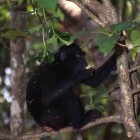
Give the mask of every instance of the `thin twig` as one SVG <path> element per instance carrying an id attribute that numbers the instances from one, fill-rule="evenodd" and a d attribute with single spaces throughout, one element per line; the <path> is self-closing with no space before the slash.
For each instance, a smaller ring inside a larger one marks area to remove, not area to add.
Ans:
<path id="1" fill-rule="evenodd" d="M 133 68 L 133 67 L 127 71 L 130 73 L 133 72 L 139 69 L 140 69 L 140 66 L 137 66 Z"/>
<path id="2" fill-rule="evenodd" d="M 4 27 L 0 27 L 0 31 L 1 31 L 5 30 L 9 23 L 10 23 L 10 19 L 9 21 L 11 14 L 11 12 L 8 16 L 8 18 L 4 25 L 2 26 Z"/>
<path id="3" fill-rule="evenodd" d="M 122 44 L 117 42 L 118 45 L 122 47 L 125 47 L 126 49 L 127 45 L 124 45 Z"/>
<path id="4" fill-rule="evenodd" d="M 136 88 L 138 89 L 133 89 L 131 92 L 132 95 L 139 94 L 140 92 L 140 88 Z"/>
<path id="5" fill-rule="evenodd" d="M 1 39 L 0 40 L 0 44 L 1 42 L 4 48 L 5 46 L 5 48 L 10 50 L 11 49 L 7 46 L 6 46 L 5 42 Z"/>
<path id="6" fill-rule="evenodd" d="M 86 130 L 92 127 L 102 124 L 114 122 L 121 123 L 120 115 L 115 115 L 111 116 L 103 117 L 99 119 L 98 119 L 95 121 L 88 124 L 80 129 L 81 130 Z"/>

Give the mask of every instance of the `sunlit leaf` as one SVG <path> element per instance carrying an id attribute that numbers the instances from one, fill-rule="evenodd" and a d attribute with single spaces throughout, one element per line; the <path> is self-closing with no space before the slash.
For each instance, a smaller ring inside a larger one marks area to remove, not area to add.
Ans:
<path id="1" fill-rule="evenodd" d="M 138 30 L 133 30 L 131 33 L 131 39 L 133 44 L 135 45 L 139 45 L 140 47 L 140 31 Z"/>
<path id="2" fill-rule="evenodd" d="M 35 1 L 39 3 L 37 4 L 40 4 L 42 6 L 54 11 L 56 8 L 57 4 L 57 0 L 36 0 Z"/>
<path id="3" fill-rule="evenodd" d="M 110 37 L 104 34 L 100 34 L 97 38 L 96 41 L 96 45 L 98 45 L 100 49 L 101 52 L 105 54 L 109 53 L 113 47 L 114 47 L 116 43 L 119 38 L 120 37 L 116 34 L 114 34 L 114 35 Z"/>
<path id="4" fill-rule="evenodd" d="M 140 53 L 140 46 L 136 47 L 135 48 L 136 52 L 139 53 Z"/>

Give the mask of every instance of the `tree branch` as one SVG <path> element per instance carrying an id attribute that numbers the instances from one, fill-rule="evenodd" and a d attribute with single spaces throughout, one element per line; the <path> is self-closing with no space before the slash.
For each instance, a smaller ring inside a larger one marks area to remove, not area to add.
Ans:
<path id="1" fill-rule="evenodd" d="M 23 136 L 17 137 L 17 139 L 27 140 L 30 139 L 30 140 L 33 139 L 44 137 L 55 135 L 59 134 L 60 133 L 65 133 L 63 132 L 67 133 L 74 132 L 78 132 L 89 129 L 89 128 L 99 125 L 107 123 L 118 122 L 116 123 L 121 123 L 121 117 L 119 115 L 115 115 L 113 116 L 109 116 L 100 118 L 95 121 L 91 122 L 80 129 L 75 129 L 75 131 L 72 127 L 68 127 L 58 130 L 60 131 L 54 131 L 50 133 L 45 132 L 36 134 L 32 134 L 28 135 L 27 134 Z M 7 134 L 3 135 L 5 134 L 0 134 L 0 139 L 7 140 L 11 140 L 14 138 L 10 135 L 5 135 Z"/>
<path id="2" fill-rule="evenodd" d="M 108 10 L 111 14 L 110 13 L 110 18 L 112 23 L 117 23 L 119 20 L 116 9 L 115 8 L 112 4 L 110 0 L 102 0 L 104 5 L 107 9 L 107 12 Z"/>
<path id="3" fill-rule="evenodd" d="M 138 94 L 140 93 L 140 88 L 136 88 L 138 89 L 134 89 L 129 93 L 133 95 Z"/>
<path id="4" fill-rule="evenodd" d="M 91 12 L 81 4 L 76 0 L 70 0 L 73 2 L 80 8 L 90 17 L 97 23 L 101 26 L 104 27 L 105 27 L 105 24 Z"/>
<path id="5" fill-rule="evenodd" d="M 134 106 L 132 94 L 130 94 L 131 89 L 130 78 L 130 74 L 127 72 L 129 68 L 128 66 L 127 55 L 127 49 L 122 47 L 117 44 L 116 48 L 117 58 L 117 66 L 119 78 L 119 82 L 121 91 L 121 97 L 122 113 L 121 120 L 122 118 L 122 123 L 124 124 L 128 138 L 135 140 L 139 140 L 140 138 L 140 134 L 139 136 L 140 131 L 139 127 L 135 119 L 135 115 L 133 109 L 134 111 Z M 123 41 L 121 42 L 125 44 L 125 40 L 121 40 Z"/>
<path id="6" fill-rule="evenodd" d="M 137 67 L 133 67 L 127 71 L 129 72 L 130 73 L 131 73 L 139 69 L 140 69 L 140 66 L 135 66 Z"/>
<path id="7" fill-rule="evenodd" d="M 119 115 L 113 115 L 115 116 L 110 116 L 101 118 L 96 120 L 97 121 L 91 122 L 80 129 L 75 130 L 74 131 L 72 127 L 70 127 L 64 128 L 58 131 L 59 132 L 45 133 L 47 132 L 33 135 L 23 136 L 22 138 L 25 140 L 35 138 L 39 138 L 43 136 L 43 137 L 51 135 L 55 135 L 63 132 L 68 132 L 66 133 L 71 132 L 78 132 L 89 129 L 89 128 L 102 124 L 114 122 L 121 123 L 121 120 Z"/>

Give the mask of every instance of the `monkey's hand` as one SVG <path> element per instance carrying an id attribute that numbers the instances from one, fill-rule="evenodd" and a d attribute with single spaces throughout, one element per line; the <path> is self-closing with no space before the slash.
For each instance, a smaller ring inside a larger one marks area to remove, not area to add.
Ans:
<path id="1" fill-rule="evenodd" d="M 76 73 L 78 74 L 75 74 L 72 76 L 73 78 L 74 79 L 80 83 L 84 81 L 85 80 L 86 80 L 93 76 L 93 75 L 95 71 L 92 67 L 88 66 L 83 70 Z"/>

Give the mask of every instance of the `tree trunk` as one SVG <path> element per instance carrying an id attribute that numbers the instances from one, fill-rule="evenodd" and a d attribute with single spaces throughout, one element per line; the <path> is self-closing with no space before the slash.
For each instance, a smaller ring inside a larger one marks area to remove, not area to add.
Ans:
<path id="1" fill-rule="evenodd" d="M 12 98 L 11 109 L 10 108 L 11 114 L 11 121 L 10 125 L 11 133 L 12 137 L 16 137 L 21 135 L 23 131 L 23 107 L 25 91 L 26 87 L 25 86 L 25 48 L 25 39 L 20 37 L 17 37 L 15 40 L 10 42 L 10 49 L 11 61 L 10 59 L 11 67 L 11 72 L 12 70 L 11 77 L 11 94 Z M 25 11 L 26 7 L 25 5 L 20 6 L 20 7 L 15 3 L 13 6 L 13 8 L 11 16 L 12 16 L 11 21 L 11 28 L 15 30 L 20 31 L 25 30 L 26 23 L 25 22 L 25 15 L 21 13 L 21 11 Z"/>

